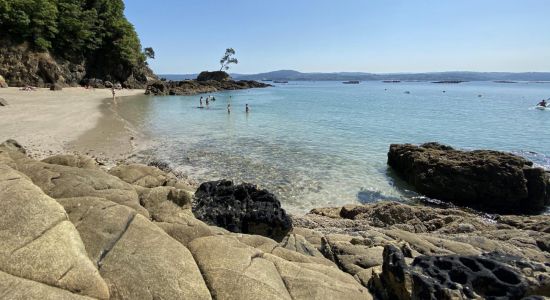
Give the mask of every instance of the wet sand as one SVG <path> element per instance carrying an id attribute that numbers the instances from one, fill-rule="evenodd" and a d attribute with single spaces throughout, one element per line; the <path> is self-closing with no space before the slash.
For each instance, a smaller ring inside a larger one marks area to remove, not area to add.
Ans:
<path id="1" fill-rule="evenodd" d="M 0 142 L 10 138 L 18 141 L 26 148 L 30 156 L 39 159 L 58 153 L 76 152 L 90 155 L 103 160 L 113 160 L 122 159 L 134 150 L 133 133 L 125 121 L 116 114 L 111 96 L 111 91 L 107 89 L 88 90 L 80 87 L 75 88 L 65 88 L 61 91 L 51 91 L 47 89 L 38 89 L 34 91 L 21 91 L 17 88 L 0 89 L 0 97 L 7 101 L 8 105 L 0 108 Z M 144 90 L 122 90 L 117 92 L 117 102 L 124 101 L 124 97 L 143 94 Z"/>

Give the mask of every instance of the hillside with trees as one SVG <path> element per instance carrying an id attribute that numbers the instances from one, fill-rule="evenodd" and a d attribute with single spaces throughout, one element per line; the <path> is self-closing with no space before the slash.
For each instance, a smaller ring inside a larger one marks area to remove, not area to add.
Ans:
<path id="1" fill-rule="evenodd" d="M 0 42 L 2 46 L 0 52 L 0 72 L 11 85 L 23 85 L 28 84 L 42 86 L 57 83 L 65 85 L 86 84 L 90 81 L 102 83 L 103 81 L 118 82 L 129 87 L 143 86 L 148 79 L 154 77 L 152 71 L 147 67 L 146 58 L 151 56 L 152 47 L 144 51 L 134 27 L 124 16 L 124 4 L 122 0 L 0 0 Z"/>

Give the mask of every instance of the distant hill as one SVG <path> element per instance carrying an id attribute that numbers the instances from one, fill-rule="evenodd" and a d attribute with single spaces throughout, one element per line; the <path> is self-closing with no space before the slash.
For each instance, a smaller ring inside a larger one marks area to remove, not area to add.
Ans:
<path id="1" fill-rule="evenodd" d="M 463 72 L 459 71 L 447 72 L 421 73 L 405 73 L 383 74 L 352 72 L 318 73 L 303 73 L 292 70 L 282 70 L 270 72 L 246 75 L 231 74 L 235 79 L 248 80 L 279 80 L 298 81 L 302 80 L 311 81 L 333 81 L 362 80 L 366 81 L 373 80 L 391 80 L 414 81 L 432 81 L 451 80 L 474 81 L 496 81 L 500 80 L 511 81 L 550 81 L 550 72 L 526 72 L 522 73 L 500 72 Z"/>
<path id="2" fill-rule="evenodd" d="M 234 79 L 241 80 L 275 80 L 298 81 L 340 81 L 355 80 L 370 81 L 375 80 L 428 81 L 457 80 L 464 81 L 550 81 L 550 72 L 526 72 L 522 73 L 502 72 L 463 72 L 459 71 L 447 72 L 421 73 L 402 73 L 384 74 L 353 72 L 315 73 L 304 73 L 293 70 L 280 70 L 265 73 L 253 74 L 230 74 Z M 192 79 L 196 78 L 197 74 L 171 74 L 159 76 L 172 80 Z"/>

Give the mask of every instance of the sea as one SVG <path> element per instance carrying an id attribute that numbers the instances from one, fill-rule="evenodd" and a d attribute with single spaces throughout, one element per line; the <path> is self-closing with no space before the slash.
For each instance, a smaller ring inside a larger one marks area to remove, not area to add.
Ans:
<path id="1" fill-rule="evenodd" d="M 392 143 L 407 143 L 418 144 L 435 141 L 461 149 L 489 149 L 511 152 L 525 157 L 543 168 L 550 169 L 550 110 L 535 110 L 535 104 L 550 97 L 550 83 L 521 82 L 511 83 L 481 82 L 465 82 L 457 84 L 445 84 L 426 82 L 406 82 L 390 83 L 366 81 L 355 84 L 344 84 L 340 82 L 307 82 L 273 83 L 274 87 L 188 96 L 138 96 L 123 102 L 118 107 L 119 114 L 135 128 L 146 135 L 149 142 L 144 154 L 151 159 L 167 162 L 176 170 L 199 182 L 222 179 L 252 183 L 269 190 L 277 196 L 286 210 L 292 213 L 304 213 L 313 208 L 358 203 L 370 203 L 383 200 L 418 201 L 419 197 L 410 186 L 400 180 L 387 165 L 387 153 Z M 199 99 L 210 95 L 216 98 L 207 107 L 199 108 Z M 250 112 L 245 112 L 245 104 L 250 106 Z M 226 111 L 229 103 L 232 112 Z"/>

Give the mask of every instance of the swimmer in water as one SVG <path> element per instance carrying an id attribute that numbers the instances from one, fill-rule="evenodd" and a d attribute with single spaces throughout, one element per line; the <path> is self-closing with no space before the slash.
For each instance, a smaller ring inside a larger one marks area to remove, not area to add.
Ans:
<path id="1" fill-rule="evenodd" d="M 228 104 L 227 107 L 227 111 L 229 115 L 231 111 L 231 104 Z"/>
<path id="2" fill-rule="evenodd" d="M 247 103 L 245 107 L 245 112 L 248 113 L 249 113 L 250 109 Z"/>

